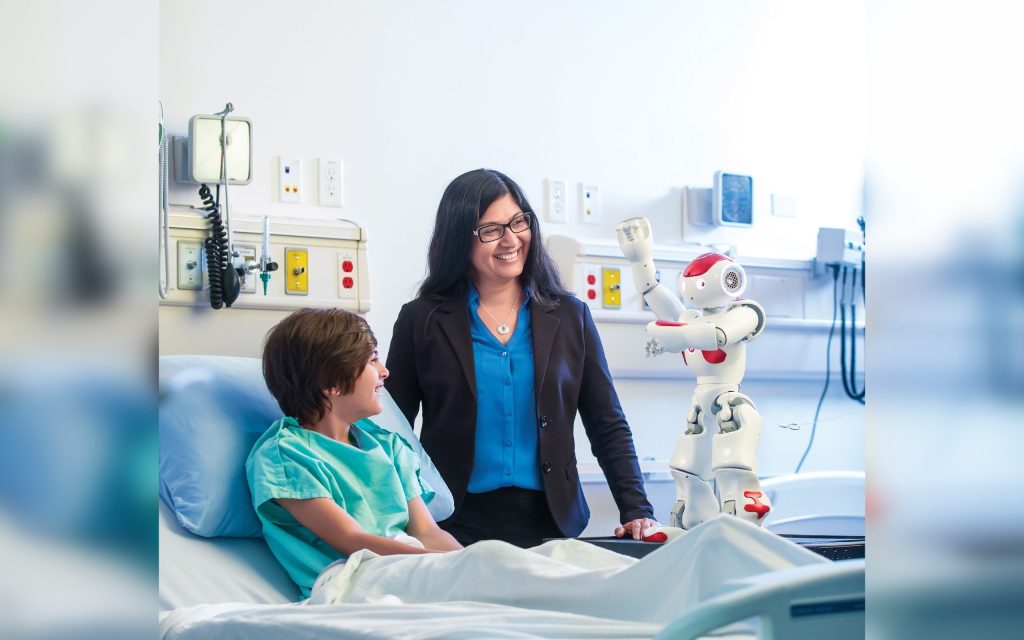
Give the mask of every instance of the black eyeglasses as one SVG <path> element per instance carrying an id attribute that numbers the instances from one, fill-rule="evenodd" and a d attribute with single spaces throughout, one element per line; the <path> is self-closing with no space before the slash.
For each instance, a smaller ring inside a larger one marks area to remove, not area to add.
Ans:
<path id="1" fill-rule="evenodd" d="M 523 212 L 515 217 L 506 224 L 492 223 L 482 225 L 473 230 L 473 234 L 478 238 L 481 243 L 487 243 L 496 241 L 503 237 L 506 228 L 517 234 L 528 230 L 531 226 L 532 220 L 530 212 Z"/>

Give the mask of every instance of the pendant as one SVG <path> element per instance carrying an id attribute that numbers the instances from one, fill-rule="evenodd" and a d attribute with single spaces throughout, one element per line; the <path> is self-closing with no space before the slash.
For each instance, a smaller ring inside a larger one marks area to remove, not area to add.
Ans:
<path id="1" fill-rule="evenodd" d="M 510 327 L 506 324 L 502 324 L 496 327 L 497 332 L 501 335 L 507 335 L 510 331 Z"/>

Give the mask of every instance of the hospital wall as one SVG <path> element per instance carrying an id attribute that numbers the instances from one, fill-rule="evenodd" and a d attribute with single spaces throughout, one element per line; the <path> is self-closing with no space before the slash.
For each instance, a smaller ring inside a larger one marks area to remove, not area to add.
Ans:
<path id="1" fill-rule="evenodd" d="M 425 256 L 437 201 L 450 179 L 467 170 L 486 166 L 506 172 L 522 185 L 536 212 L 544 212 L 544 178 L 564 178 L 570 186 L 567 223 L 540 222 L 544 233 L 614 241 L 617 221 L 642 214 L 652 221 L 659 244 L 726 243 L 741 257 L 810 259 L 819 226 L 854 228 L 862 204 L 866 88 L 864 4 L 804 0 L 709 2 L 695 0 L 626 3 L 528 0 L 512 4 L 463 0 L 432 3 L 311 0 L 299 3 L 178 0 L 160 5 L 160 97 L 169 132 L 184 135 L 191 115 L 217 111 L 228 101 L 254 124 L 254 171 L 252 184 L 231 188 L 231 209 L 243 215 L 352 219 L 367 230 L 372 307 L 366 315 L 386 354 L 395 317 L 425 275 Z M 793 331 L 787 340 L 762 339 L 750 345 L 768 362 L 817 354 L 817 363 L 780 376 L 753 368 L 744 387 L 771 424 L 804 423 L 799 432 L 766 424 L 759 453 L 765 475 L 792 472 L 807 442 L 810 421 L 823 383 L 826 330 Z M 258 356 L 263 333 L 286 312 L 160 307 L 161 353 L 203 352 Z M 665 461 L 672 450 L 693 382 L 682 373 L 676 378 L 620 377 L 615 381 L 641 456 Z M 864 469 L 864 409 L 842 396 L 833 344 L 832 383 L 807 469 Z M 718 169 L 749 173 L 755 180 L 755 225 L 749 229 L 697 227 L 683 220 L 684 186 L 707 188 Z M 344 208 L 316 205 L 316 159 L 327 155 L 344 160 Z M 808 321 L 830 320 L 832 291 L 827 279 L 800 273 L 799 305 Z M 303 158 L 303 204 L 283 204 L 277 199 L 277 158 L 283 155 Z M 599 324 L 611 365 L 638 342 L 622 333 L 640 325 Z M 595 515 L 589 533 L 603 531 L 614 518 L 606 488 L 597 480 L 586 487 Z M 601 187 L 600 223 L 579 222 L 579 182 Z M 649 484 L 661 517 L 671 498 L 671 485 L 653 475 Z M 772 193 L 796 200 L 796 217 L 772 216 Z M 193 189 L 172 183 L 171 202 L 200 204 Z M 577 445 L 581 465 L 593 460 L 584 437 Z"/>

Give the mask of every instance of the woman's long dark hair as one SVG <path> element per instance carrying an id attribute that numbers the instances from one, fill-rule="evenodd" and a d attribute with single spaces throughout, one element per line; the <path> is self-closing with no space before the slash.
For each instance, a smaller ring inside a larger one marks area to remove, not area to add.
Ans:
<path id="1" fill-rule="evenodd" d="M 471 243 L 478 241 L 472 234 L 482 216 L 491 204 L 505 195 L 510 195 L 522 211 L 533 211 L 520 187 L 512 179 L 497 171 L 486 169 L 478 169 L 460 175 L 449 184 L 441 198 L 428 253 L 428 273 L 419 290 L 420 297 L 449 298 L 462 295 L 468 289 Z M 536 214 L 532 213 L 530 249 L 520 279 L 523 285 L 529 287 L 533 299 L 540 307 L 549 308 L 557 305 L 558 296 L 567 295 L 556 267 L 544 247 Z"/>

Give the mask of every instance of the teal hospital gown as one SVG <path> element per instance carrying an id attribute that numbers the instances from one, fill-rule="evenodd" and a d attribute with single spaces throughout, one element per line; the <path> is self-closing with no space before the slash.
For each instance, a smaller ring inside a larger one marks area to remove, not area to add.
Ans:
<path id="1" fill-rule="evenodd" d="M 428 503 L 435 493 L 420 476 L 418 459 L 412 448 L 403 438 L 367 420 L 361 420 L 351 427 L 350 433 L 355 447 L 301 427 L 295 419 L 286 417 L 275 422 L 256 442 L 246 462 L 246 471 L 253 503 L 262 525 L 263 534 L 270 549 L 306 597 L 320 572 L 330 563 L 345 557 L 302 525 L 273 499 L 331 498 L 368 533 L 391 538 L 403 531 L 408 523 L 408 501 L 420 496 Z"/>

